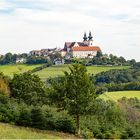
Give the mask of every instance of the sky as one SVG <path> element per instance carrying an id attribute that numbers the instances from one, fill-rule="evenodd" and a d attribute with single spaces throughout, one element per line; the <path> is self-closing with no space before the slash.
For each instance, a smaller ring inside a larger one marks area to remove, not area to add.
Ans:
<path id="1" fill-rule="evenodd" d="M 85 31 L 88 34 L 91 30 L 94 40 L 94 44 L 100 46 L 103 52 L 109 54 L 111 53 L 118 56 L 122 56 L 128 59 L 135 59 L 140 62 L 140 4 L 140 0 L 0 0 L 0 54 L 4 54 L 8 52 L 19 53 L 28 52 L 32 50 L 48 48 L 55 48 L 53 47 L 63 48 L 65 42 L 74 41 L 82 41 L 83 35 Z"/>

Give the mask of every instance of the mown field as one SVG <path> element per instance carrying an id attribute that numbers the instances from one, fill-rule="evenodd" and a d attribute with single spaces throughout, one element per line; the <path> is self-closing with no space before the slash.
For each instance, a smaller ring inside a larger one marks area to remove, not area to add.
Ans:
<path id="1" fill-rule="evenodd" d="M 107 100 L 111 100 L 118 101 L 116 100 L 123 98 L 121 97 L 132 98 L 138 97 L 136 98 L 140 99 L 140 91 L 117 91 L 115 92 L 108 92 L 101 95 L 100 94 L 100 98 Z"/>
<path id="2" fill-rule="evenodd" d="M 58 65 L 60 66 L 55 66 L 49 67 L 35 73 L 35 74 L 39 75 L 40 78 L 43 79 L 51 77 L 54 77 L 59 76 L 64 74 L 64 71 L 69 71 L 69 66 L 71 65 Z M 127 66 L 87 66 L 88 73 L 92 74 L 96 74 L 101 72 L 103 71 L 107 71 L 113 69 L 126 69 L 130 67 Z"/>
<path id="3" fill-rule="evenodd" d="M 13 74 L 16 74 L 25 72 L 29 70 L 31 70 L 39 66 L 42 66 L 40 65 L 29 65 L 21 64 L 17 64 L 15 65 L 0 65 L 0 72 L 2 72 L 6 75 L 11 76 L 13 76 Z"/>
<path id="4" fill-rule="evenodd" d="M 17 126 L 8 124 L 0 123 L 0 139 L 72 139 L 77 138 L 72 135 L 67 134 L 63 133 L 62 133 L 51 131 L 40 130 L 28 128 L 22 127 Z"/>

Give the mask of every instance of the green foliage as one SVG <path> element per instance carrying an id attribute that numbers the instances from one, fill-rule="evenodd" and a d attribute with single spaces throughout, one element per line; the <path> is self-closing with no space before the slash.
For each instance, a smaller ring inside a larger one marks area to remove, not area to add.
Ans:
<path id="1" fill-rule="evenodd" d="M 91 62 L 92 62 L 93 65 L 123 65 L 123 66 L 127 65 L 131 66 L 129 65 L 134 65 L 136 62 L 134 59 L 130 60 L 127 61 L 124 57 L 120 56 L 122 57 L 118 57 L 111 54 L 109 56 L 107 55 L 102 55 L 101 51 L 100 53 L 99 51 L 96 56 L 96 57 L 93 58 Z"/>
<path id="2" fill-rule="evenodd" d="M 26 105 L 27 104 L 20 105 L 22 104 L 19 105 L 20 111 L 20 112 L 18 120 L 16 122 L 17 125 L 26 126 L 31 126 L 32 122 L 31 117 L 31 107 Z"/>
<path id="3" fill-rule="evenodd" d="M 82 117 L 81 121 L 82 127 L 83 130 L 87 129 L 92 132 L 93 132 L 94 137 L 100 139 L 109 139 L 120 138 L 121 130 L 123 130 L 123 126 L 124 128 L 126 126 L 126 122 L 125 115 L 121 110 L 115 103 L 111 101 L 107 101 L 101 100 L 98 99 L 94 105 L 91 110 L 91 114 L 86 116 Z"/>
<path id="4" fill-rule="evenodd" d="M 0 121 L 5 122 L 10 122 L 8 123 L 14 122 L 18 119 L 19 113 L 19 108 L 17 102 L 16 103 L 15 99 L 11 99 L 8 97 L 4 95 L 0 94 Z"/>
<path id="5" fill-rule="evenodd" d="M 3 75 L 3 73 L 0 73 L 0 95 L 1 93 L 6 95 L 9 96 L 10 94 L 9 81 L 11 80 L 9 78 Z"/>
<path id="6" fill-rule="evenodd" d="M 108 89 L 106 90 L 109 91 L 116 91 L 133 90 L 140 90 L 140 70 L 136 68 L 129 68 L 131 69 L 115 70 L 111 70 L 106 72 L 102 72 L 96 75 L 95 77 L 91 76 L 91 80 L 97 85 L 99 91 L 104 88 Z"/>
<path id="7" fill-rule="evenodd" d="M 60 77 L 60 79 L 58 79 L 62 82 L 52 81 L 52 92 L 50 93 L 50 97 L 52 101 L 58 105 L 58 107 L 60 107 L 68 109 L 69 113 L 72 114 L 83 114 L 87 112 L 85 111 L 89 109 L 88 108 L 91 102 L 93 102 L 94 98 L 96 97 L 95 92 L 95 90 L 91 82 L 87 73 L 86 73 L 87 71 L 85 67 L 81 65 L 72 65 L 74 66 L 70 67 L 70 73 L 66 72 L 64 77 Z M 58 102 L 55 102 L 56 101 Z"/>
<path id="8" fill-rule="evenodd" d="M 31 105 L 31 104 L 35 105 L 39 105 L 43 104 L 47 102 L 46 99 L 46 89 L 44 84 L 41 80 L 37 75 L 32 75 L 28 73 L 24 73 L 22 74 L 17 75 L 16 73 L 11 81 L 10 85 L 12 94 L 12 97 L 16 98 L 20 103 L 20 101 L 24 101 L 27 104 Z"/>
<path id="9" fill-rule="evenodd" d="M 104 56 L 103 55 L 101 51 L 98 51 L 96 55 L 96 57 L 100 58 L 100 57 Z"/>
<path id="10" fill-rule="evenodd" d="M 16 62 L 16 55 L 11 54 L 13 53 L 8 53 L 6 54 L 4 55 L 6 56 L 1 56 L 0 59 L 0 64 L 11 64 Z"/>
<path id="11" fill-rule="evenodd" d="M 76 123 L 77 121 L 77 130 L 80 135 L 80 126 L 79 128 L 80 122 L 80 116 L 89 112 L 90 107 L 96 96 L 95 93 L 95 89 L 92 83 L 89 78 L 89 76 L 87 73 L 86 67 L 82 65 L 78 64 L 74 64 L 76 65 L 71 65 L 73 66 L 68 69 L 70 69 L 70 73 L 66 72 L 64 77 L 60 77 L 60 81 L 62 82 L 52 81 L 51 85 L 51 89 L 50 98 L 53 103 L 57 105 L 57 107 L 61 108 L 62 109 L 67 109 L 69 113 L 76 116 L 77 118 Z"/>
<path id="12" fill-rule="evenodd" d="M 29 64 L 41 64 L 48 63 L 48 58 L 41 56 L 40 57 L 38 56 L 39 57 L 33 56 L 29 56 L 28 58 L 27 56 L 27 60 L 26 63 Z"/>

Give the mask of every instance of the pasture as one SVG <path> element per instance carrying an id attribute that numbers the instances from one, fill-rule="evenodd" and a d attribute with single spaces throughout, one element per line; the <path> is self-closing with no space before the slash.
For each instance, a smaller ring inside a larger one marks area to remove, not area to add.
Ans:
<path id="1" fill-rule="evenodd" d="M 13 77 L 12 76 L 15 74 L 17 74 L 25 72 L 33 69 L 37 67 L 41 66 L 41 64 L 39 65 L 32 65 L 20 64 L 16 64 L 14 65 L 0 65 L 0 72 L 3 72 L 5 75 Z M 48 67 L 35 73 L 36 74 L 42 79 L 47 79 L 45 78 L 60 76 L 64 75 L 64 71 L 69 71 L 69 66 L 71 65 L 53 65 L 55 66 Z M 126 69 L 130 67 L 126 66 L 87 66 L 87 70 L 89 74 L 96 74 L 101 72 L 106 71 L 113 69 Z"/>
<path id="2" fill-rule="evenodd" d="M 35 73 L 35 74 L 40 75 L 38 76 L 42 79 L 45 79 L 51 77 L 61 76 L 64 75 L 64 71 L 69 71 L 69 66 L 71 65 L 58 65 L 60 66 L 55 66 L 49 67 Z M 126 69 L 130 67 L 126 66 L 87 66 L 87 72 L 90 74 L 96 74 L 101 72 L 106 71 L 113 69 Z"/>
<path id="3" fill-rule="evenodd" d="M 123 98 L 121 97 L 131 98 L 135 98 L 135 97 L 139 99 L 140 99 L 140 91 L 117 91 L 113 92 L 107 92 L 99 96 L 101 98 L 106 100 L 110 100 L 117 101 L 117 100 Z"/>
<path id="4" fill-rule="evenodd" d="M 40 65 L 32 65 L 18 64 L 13 65 L 15 64 L 11 65 L 0 65 L 0 72 L 3 72 L 5 75 L 13 77 L 12 76 L 15 74 L 17 74 L 25 72 L 29 70 L 31 70 L 39 66 L 42 66 Z"/>

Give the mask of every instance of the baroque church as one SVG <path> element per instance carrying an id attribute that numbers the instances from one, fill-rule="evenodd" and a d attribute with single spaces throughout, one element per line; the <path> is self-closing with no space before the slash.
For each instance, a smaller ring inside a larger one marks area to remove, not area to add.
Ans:
<path id="1" fill-rule="evenodd" d="M 83 41 L 84 42 L 65 42 L 64 48 L 61 51 L 61 56 L 67 58 L 92 58 L 95 56 L 96 56 L 97 52 L 102 50 L 99 48 L 101 47 L 92 45 L 94 44 L 93 37 L 90 31 L 88 36 L 88 38 L 85 32 L 84 34 Z"/>

